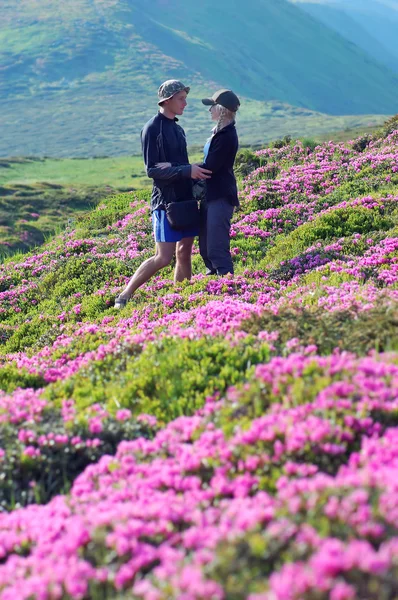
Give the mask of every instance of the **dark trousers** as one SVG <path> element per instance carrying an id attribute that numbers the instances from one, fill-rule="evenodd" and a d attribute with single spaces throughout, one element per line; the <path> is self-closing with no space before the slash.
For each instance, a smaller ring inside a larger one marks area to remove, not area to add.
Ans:
<path id="1" fill-rule="evenodd" d="M 205 204 L 201 206 L 201 222 L 199 236 L 199 243 L 200 253 L 207 268 L 207 274 L 213 274 L 224 275 L 228 273 L 233 274 L 233 264 L 230 251 L 230 233 L 231 221 L 234 209 L 233 205 L 226 199 L 221 198 Z"/>

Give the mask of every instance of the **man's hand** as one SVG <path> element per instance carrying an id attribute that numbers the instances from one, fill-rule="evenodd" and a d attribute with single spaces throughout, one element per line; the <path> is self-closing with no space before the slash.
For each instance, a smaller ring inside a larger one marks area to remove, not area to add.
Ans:
<path id="1" fill-rule="evenodd" d="M 205 169 L 196 164 L 192 164 L 191 167 L 191 178 L 197 180 L 203 180 L 210 179 L 212 173 L 209 169 Z"/>
<path id="2" fill-rule="evenodd" d="M 158 164 L 157 162 L 155 166 L 158 168 L 164 169 L 168 168 L 172 166 L 170 162 L 159 162 Z"/>

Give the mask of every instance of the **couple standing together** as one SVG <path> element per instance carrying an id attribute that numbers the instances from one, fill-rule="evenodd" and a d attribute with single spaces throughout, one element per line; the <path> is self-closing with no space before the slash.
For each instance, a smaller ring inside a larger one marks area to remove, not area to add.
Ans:
<path id="1" fill-rule="evenodd" d="M 201 165 L 189 163 L 185 134 L 176 117 L 182 115 L 187 104 L 187 96 L 190 89 L 177 80 L 168 80 L 161 85 L 158 92 L 159 113 L 146 124 L 141 133 L 141 141 L 147 175 L 153 180 L 151 206 L 153 230 L 156 246 L 156 254 L 142 263 L 119 296 L 115 300 L 115 308 L 123 308 L 135 291 L 161 269 L 169 265 L 175 254 L 176 258 L 174 281 L 179 282 L 192 277 L 191 258 L 194 237 L 198 235 L 200 252 L 206 266 L 208 275 L 233 273 L 233 265 L 230 250 L 230 228 L 234 208 L 239 206 L 236 181 L 233 170 L 233 166 L 238 148 L 238 138 L 235 126 L 235 117 L 240 104 L 238 97 L 230 90 L 220 90 L 211 97 L 201 101 L 209 107 L 211 117 L 216 124 L 204 148 L 204 161 Z M 187 201 L 197 209 L 193 197 L 193 186 L 194 182 L 206 182 L 205 198 L 201 202 L 200 218 L 194 225 L 183 228 L 177 227 L 170 217 L 168 208 L 180 209 L 183 213 L 188 207 Z"/>

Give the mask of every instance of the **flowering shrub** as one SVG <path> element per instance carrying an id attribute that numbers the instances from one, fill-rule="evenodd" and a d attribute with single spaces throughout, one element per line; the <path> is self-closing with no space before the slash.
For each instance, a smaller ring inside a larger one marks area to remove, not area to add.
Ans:
<path id="1" fill-rule="evenodd" d="M 0 438 L 1 456 L 0 507 L 8 509 L 33 502 L 46 502 L 55 495 L 69 490 L 71 482 L 90 464 L 95 462 L 104 454 L 113 454 L 121 441 L 142 436 L 147 437 L 152 434 L 152 428 L 136 419 L 131 419 L 131 412 L 127 410 L 116 411 L 115 417 L 111 417 L 108 412 L 98 405 L 93 405 L 85 419 L 78 416 L 74 401 L 64 401 L 61 409 L 56 409 L 42 398 L 40 391 L 29 391 L 21 390 L 10 396 L 0 394 Z"/>
<path id="2" fill-rule="evenodd" d="M 197 247 L 193 253 L 193 280 L 173 286 L 171 265 L 139 290 L 121 312 L 113 310 L 113 300 L 139 264 L 153 252 L 147 194 L 113 196 L 36 252 L 0 264 L 0 389 L 0 517 L 0 600 L 105 600 L 130 598 L 148 600 L 334 600 L 395 598 L 398 573 L 398 354 L 397 339 L 398 261 L 398 131 L 386 131 L 383 135 L 345 144 L 304 144 L 286 142 L 248 156 L 239 212 L 232 219 L 231 244 L 236 276 L 204 277 Z"/>
<path id="3" fill-rule="evenodd" d="M 390 217 L 380 213 L 385 210 L 382 205 L 372 199 L 372 205 L 356 206 L 341 208 L 337 207 L 322 214 L 312 222 L 305 223 L 293 231 L 290 235 L 278 240 L 274 247 L 267 255 L 264 260 L 264 267 L 268 264 L 278 264 L 286 258 L 290 258 L 308 248 L 318 241 L 328 241 L 348 237 L 354 234 L 365 235 L 374 231 L 387 231 L 398 224 L 398 211 L 396 222 Z M 396 210 L 398 198 L 394 198 L 392 204 Z"/>
<path id="4" fill-rule="evenodd" d="M 265 310 L 260 316 L 254 315 L 243 322 L 241 327 L 243 331 L 261 336 L 266 332 L 272 332 L 272 349 L 274 354 L 283 355 L 289 352 L 290 348 L 305 347 L 316 343 L 318 352 L 326 355 L 332 353 L 335 348 L 339 348 L 364 355 L 375 349 L 382 352 L 394 350 L 398 351 L 398 342 L 396 334 L 398 322 L 398 308 L 396 302 L 391 303 L 388 297 L 379 296 L 377 304 L 364 310 L 359 303 L 339 307 L 339 310 L 325 310 L 323 305 L 310 305 L 304 306 L 297 303 L 292 303 L 280 309 L 276 314 L 271 310 Z"/>

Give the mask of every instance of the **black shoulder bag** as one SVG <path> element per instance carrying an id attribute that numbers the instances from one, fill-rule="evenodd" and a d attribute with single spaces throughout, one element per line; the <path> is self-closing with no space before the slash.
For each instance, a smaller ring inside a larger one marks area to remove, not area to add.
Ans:
<path id="1" fill-rule="evenodd" d="M 198 203 L 197 199 L 188 199 L 179 201 L 167 203 L 165 208 L 167 220 L 172 228 L 178 230 L 183 230 L 192 229 L 199 226 L 200 215 Z M 165 154 L 163 142 L 163 134 L 162 121 L 160 127 L 161 149 L 164 162 L 168 162 Z"/>

